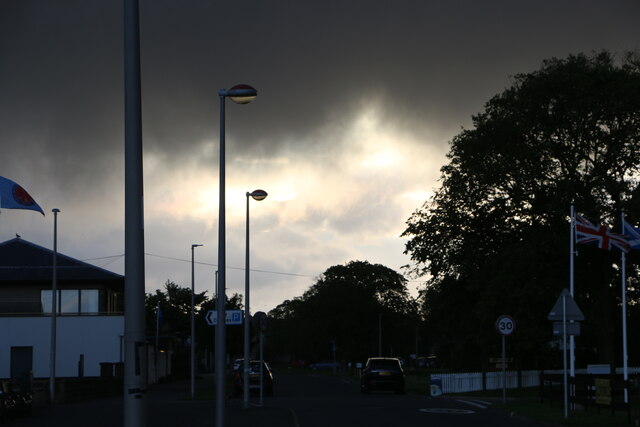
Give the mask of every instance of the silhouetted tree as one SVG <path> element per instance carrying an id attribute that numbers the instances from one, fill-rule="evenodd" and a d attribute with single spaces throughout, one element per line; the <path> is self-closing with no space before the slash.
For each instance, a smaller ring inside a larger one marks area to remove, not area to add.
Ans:
<path id="1" fill-rule="evenodd" d="M 147 338 L 153 343 L 156 335 L 157 313 L 157 307 L 160 306 L 162 317 L 159 334 L 161 338 L 159 343 L 161 349 L 173 349 L 173 373 L 180 376 L 186 376 L 190 370 L 191 308 L 191 288 L 180 286 L 167 279 L 163 290 L 159 289 L 145 296 Z M 215 328 L 207 324 L 205 317 L 208 311 L 216 309 L 216 298 L 208 298 L 205 291 L 194 294 L 194 321 L 196 340 L 196 351 L 202 355 L 206 349 L 212 352 L 215 335 Z M 241 353 L 242 332 L 230 327 L 227 331 L 228 354 L 236 354 Z M 226 309 L 242 309 L 241 295 L 235 294 L 227 299 Z"/>
<path id="2" fill-rule="evenodd" d="M 514 76 L 512 86 L 485 104 L 485 111 L 473 117 L 473 128 L 463 131 L 453 139 L 447 163 L 442 169 L 442 184 L 433 197 L 410 217 L 403 235 L 409 237 L 406 248 L 416 265 L 414 273 L 429 277 L 422 295 L 424 312 L 431 332 L 428 339 L 451 365 L 477 368 L 491 356 L 497 356 L 499 338 L 492 326 L 501 313 L 516 316 L 518 330 L 511 340 L 513 348 L 522 364 L 532 366 L 548 362 L 551 324 L 545 318 L 562 288 L 568 287 L 569 241 L 569 207 L 573 201 L 577 210 L 594 221 L 619 227 L 619 213 L 623 207 L 631 219 L 640 220 L 638 177 L 640 162 L 640 59 L 631 53 L 618 60 L 607 52 L 544 61 L 538 71 Z M 577 362 L 584 365 L 590 361 L 614 362 L 614 343 L 619 337 L 619 279 L 617 272 L 618 253 L 579 247 L 580 255 L 576 260 L 576 300 L 587 316 L 578 344 L 580 348 L 597 348 L 597 353 L 585 350 Z M 634 283 L 631 298 L 638 301 Z M 638 264 L 634 253 L 631 264 Z"/>
<path id="3" fill-rule="evenodd" d="M 408 355 L 414 347 L 417 320 L 415 302 L 408 293 L 404 276 L 380 264 L 371 264 L 365 261 L 352 261 L 344 265 L 338 265 L 328 268 L 317 281 L 301 297 L 285 301 L 268 314 L 273 319 L 270 328 L 270 338 L 273 349 L 307 361 L 331 360 L 333 356 L 332 348 L 335 342 L 337 359 L 356 362 L 378 354 L 379 321 L 382 320 L 382 350 L 385 355 Z"/>

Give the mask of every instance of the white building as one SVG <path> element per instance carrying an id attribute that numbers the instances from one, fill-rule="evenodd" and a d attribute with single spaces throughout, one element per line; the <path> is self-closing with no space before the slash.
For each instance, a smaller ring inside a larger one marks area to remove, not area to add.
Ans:
<path id="1" fill-rule="evenodd" d="M 58 312 L 56 332 L 56 377 L 100 376 L 100 363 L 113 363 L 122 362 L 122 339 L 124 332 L 123 299 L 124 277 L 58 253 L 57 262 L 57 278 Z M 35 378 L 46 378 L 50 376 L 51 342 L 52 332 L 51 325 L 52 279 L 53 251 L 18 238 L 0 243 L 0 378 L 18 378 L 31 372 Z"/>

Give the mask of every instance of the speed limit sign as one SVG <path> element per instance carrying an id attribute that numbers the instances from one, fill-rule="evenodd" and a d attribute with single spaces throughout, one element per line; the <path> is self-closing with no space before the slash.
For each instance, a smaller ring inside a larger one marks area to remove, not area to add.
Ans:
<path id="1" fill-rule="evenodd" d="M 498 319 L 496 323 L 496 328 L 500 334 L 506 336 L 511 335 L 514 331 L 516 326 L 514 320 L 511 316 L 505 315 L 501 315 Z"/>

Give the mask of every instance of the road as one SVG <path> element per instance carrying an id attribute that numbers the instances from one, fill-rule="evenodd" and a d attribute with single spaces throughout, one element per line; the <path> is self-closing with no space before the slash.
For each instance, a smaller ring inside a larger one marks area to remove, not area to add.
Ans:
<path id="1" fill-rule="evenodd" d="M 269 406 L 289 408 L 294 419 L 294 427 L 349 427 L 363 425 L 370 427 L 410 426 L 444 426 L 451 427 L 476 425 L 532 427 L 542 425 L 530 421 L 511 417 L 502 411 L 492 409 L 490 403 L 470 399 L 434 398 L 417 395 L 398 395 L 386 392 L 360 393 L 358 382 L 344 378 L 320 375 L 291 376 L 279 375 L 274 395 L 269 402 L 265 400 Z"/>
<path id="2" fill-rule="evenodd" d="M 513 418 L 501 411 L 492 409 L 490 404 L 476 400 L 442 397 L 434 398 L 417 395 L 399 395 L 384 392 L 361 394 L 356 381 L 342 377 L 313 374 L 288 374 L 284 371 L 275 373 L 274 397 L 265 397 L 263 407 L 257 406 L 259 399 L 255 396 L 251 399 L 252 407 L 246 410 L 242 408 L 242 398 L 230 399 L 226 406 L 226 427 L 352 427 L 356 426 L 379 427 L 400 426 L 405 427 L 443 426 L 450 427 L 462 426 L 523 427 L 538 427 L 542 425 L 520 418 Z M 122 397 L 34 408 L 33 415 L 15 418 L 6 422 L 8 426 L 25 427 L 29 426 L 68 427 L 109 427 L 122 425 Z M 215 426 L 214 401 L 191 401 L 187 399 L 189 387 L 187 382 L 151 386 L 146 400 L 147 412 L 147 426 Z"/>

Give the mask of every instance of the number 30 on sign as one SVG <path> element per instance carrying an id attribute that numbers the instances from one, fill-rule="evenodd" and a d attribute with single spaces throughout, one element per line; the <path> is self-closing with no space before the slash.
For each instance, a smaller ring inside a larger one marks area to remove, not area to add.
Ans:
<path id="1" fill-rule="evenodd" d="M 516 325 L 514 320 L 511 316 L 505 315 L 501 315 L 498 319 L 496 323 L 496 328 L 500 334 L 507 336 L 512 334 L 515 330 Z"/>

